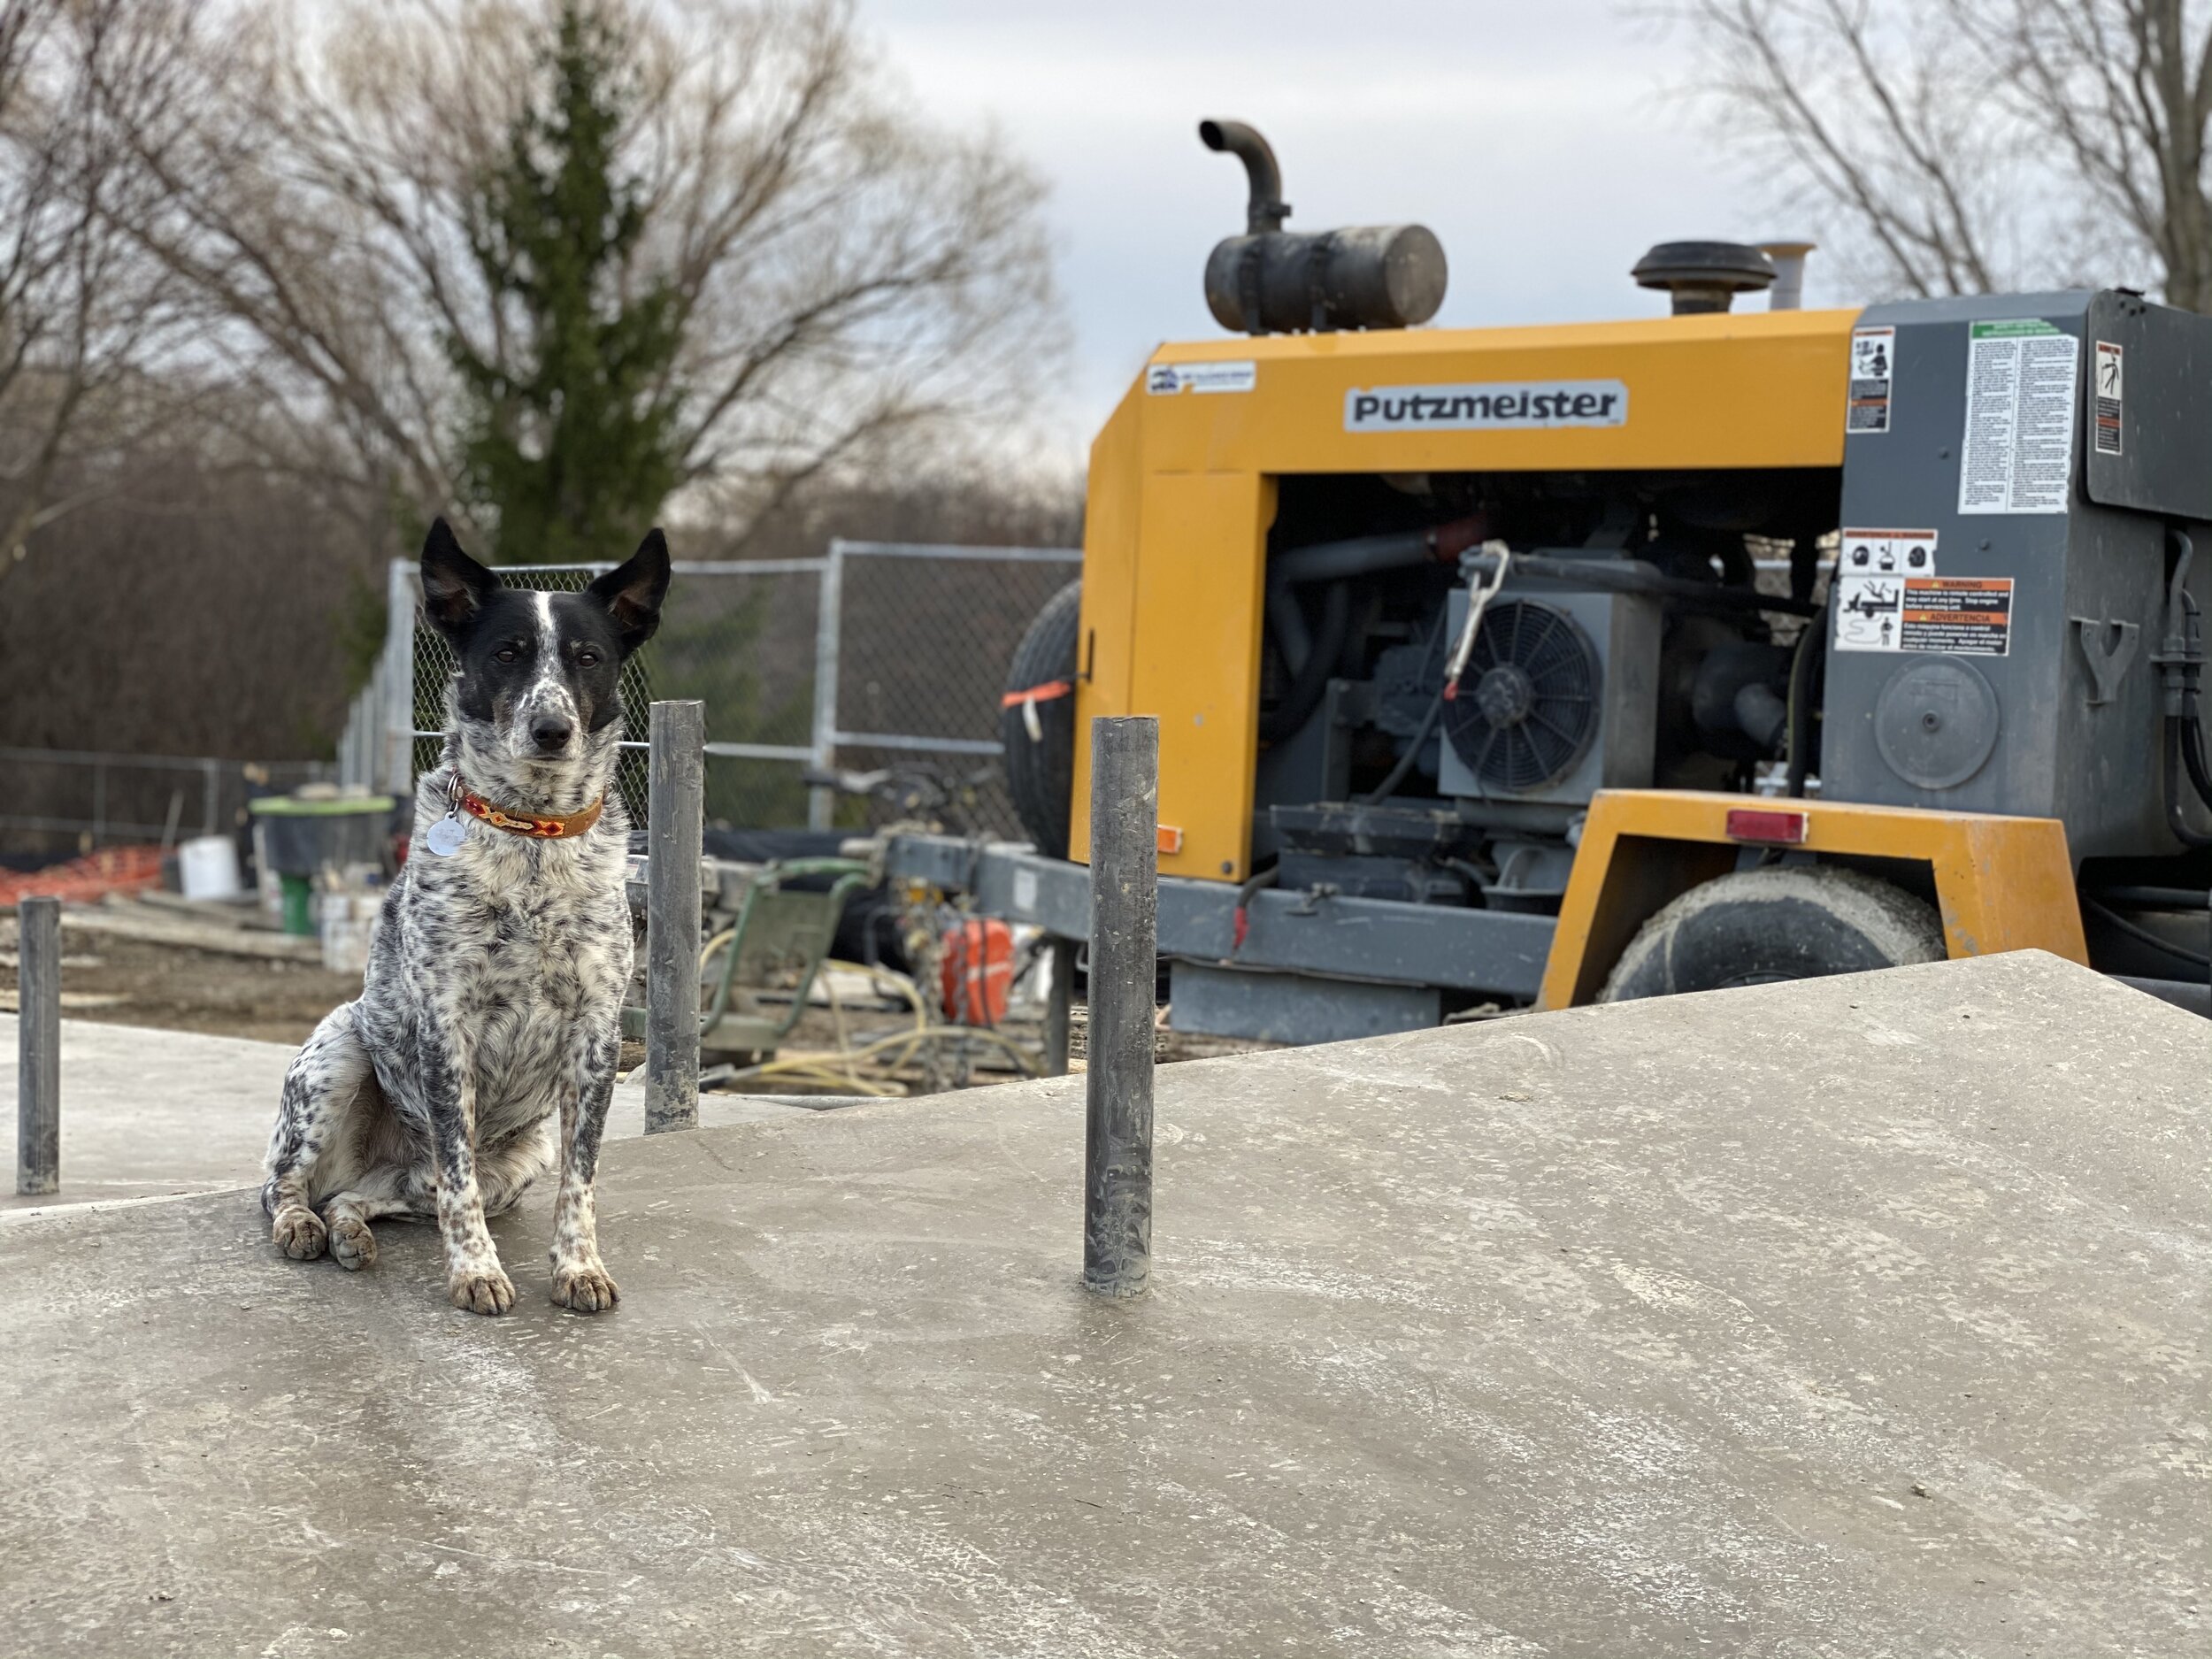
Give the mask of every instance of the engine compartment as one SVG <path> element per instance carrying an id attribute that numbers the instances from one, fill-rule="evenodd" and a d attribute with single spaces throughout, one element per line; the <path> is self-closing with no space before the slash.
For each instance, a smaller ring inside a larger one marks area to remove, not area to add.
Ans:
<path id="1" fill-rule="evenodd" d="M 1575 825 L 1598 788 L 1646 787 L 1803 793 L 1816 772 L 1820 591 L 1835 551 L 1839 480 L 1830 468 L 1658 472 L 1289 476 L 1280 479 L 1268 556 L 1252 852 L 1256 880 L 1321 894 L 1540 912 L 1555 910 L 1571 866 Z"/>

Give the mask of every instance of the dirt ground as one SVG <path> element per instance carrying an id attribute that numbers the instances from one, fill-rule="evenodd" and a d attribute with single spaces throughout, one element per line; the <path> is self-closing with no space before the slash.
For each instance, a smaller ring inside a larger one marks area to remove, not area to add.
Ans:
<path id="1" fill-rule="evenodd" d="M 301 1043 L 331 1009 L 359 994 L 359 976 L 326 972 L 321 966 L 236 956 L 121 938 L 65 935 L 63 988 L 65 1018 L 245 1038 L 289 1044 Z M 17 973 L 12 943 L 0 954 L 0 993 L 16 990 Z M 12 1006 L 12 994 L 0 1001 Z"/>

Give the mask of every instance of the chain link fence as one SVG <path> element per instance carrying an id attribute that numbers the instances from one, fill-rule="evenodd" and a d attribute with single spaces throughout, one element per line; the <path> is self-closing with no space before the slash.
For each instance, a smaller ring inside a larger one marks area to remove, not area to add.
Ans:
<path id="1" fill-rule="evenodd" d="M 645 732 L 653 699 L 697 698 L 707 705 L 706 811 L 710 825 L 737 828 L 864 828 L 919 811 L 957 831 L 1017 838 L 1022 833 L 1003 786 L 997 733 L 1004 675 L 1017 645 L 1038 611 L 1080 568 L 1079 549 L 945 546 L 836 541 L 821 558 L 676 564 L 670 598 L 657 637 L 625 664 L 622 681 L 627 733 L 618 784 L 635 823 L 645 821 Z M 454 657 L 443 639 L 419 621 L 412 565 L 395 563 L 390 590 L 392 632 L 373 680 L 357 699 L 338 755 L 342 780 L 411 793 L 414 776 L 439 764 Z M 534 591 L 579 592 L 611 565 L 504 567 L 502 580 Z M 807 775 L 889 773 L 874 793 L 841 792 Z"/>
<path id="2" fill-rule="evenodd" d="M 240 833 L 245 822 L 245 803 L 254 795 L 330 778 L 329 762 L 249 762 L 220 757 L 150 756 L 123 753 L 8 747 L 0 751 L 0 861 L 30 867 L 110 845 L 157 843 L 167 846 L 195 836 Z"/>
<path id="3" fill-rule="evenodd" d="M 1005 787 L 999 744 L 1000 709 L 1009 664 L 1024 634 L 1051 596 L 1078 575 L 1080 551 L 1063 549 L 979 548 L 844 541 L 831 547 L 841 602 L 831 733 L 837 766 L 849 772 L 921 770 L 920 792 L 934 782 L 949 798 L 939 803 L 948 830 L 1018 839 L 1023 833 Z M 895 787 L 885 796 L 843 803 L 840 820 L 876 826 L 908 812 Z"/>

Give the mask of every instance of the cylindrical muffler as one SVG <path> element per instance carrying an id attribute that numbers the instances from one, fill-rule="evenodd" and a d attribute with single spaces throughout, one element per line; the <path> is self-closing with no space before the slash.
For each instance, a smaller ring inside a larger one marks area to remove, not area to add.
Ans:
<path id="1" fill-rule="evenodd" d="M 1207 262 L 1204 290 L 1211 314 L 1226 329 L 1251 334 L 1413 326 L 1432 319 L 1440 306 L 1448 280 L 1445 252 L 1434 234 L 1420 224 L 1347 228 L 1316 234 L 1279 232 L 1230 237 L 1217 244 Z"/>

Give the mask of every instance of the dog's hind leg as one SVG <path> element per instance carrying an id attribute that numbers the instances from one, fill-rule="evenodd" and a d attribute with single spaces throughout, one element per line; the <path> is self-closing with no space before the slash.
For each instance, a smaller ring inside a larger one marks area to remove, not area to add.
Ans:
<path id="1" fill-rule="evenodd" d="M 349 1271 L 374 1265 L 379 1252 L 369 1223 L 391 1216 L 428 1220 L 435 1215 L 435 1199 L 428 1168 L 385 1165 L 324 1201 L 319 1210 L 328 1228 L 330 1255 Z"/>
<path id="2" fill-rule="evenodd" d="M 619 1034 L 612 1028 L 579 1033 L 572 1089 L 565 1094 L 561 1115 L 561 1178 L 557 1197 L 550 1258 L 553 1302 L 585 1313 L 613 1309 L 618 1302 L 618 1290 L 601 1259 L 596 1242 L 594 1183 L 596 1163 L 619 1054 Z"/>
<path id="3" fill-rule="evenodd" d="M 310 1260 L 324 1253 L 328 1230 L 312 1205 L 312 1192 L 318 1162 L 344 1134 L 348 1117 L 372 1068 L 356 1029 L 354 1004 L 347 1002 L 325 1018 L 288 1069 L 265 1162 L 261 1202 L 272 1223 L 273 1241 L 296 1260 Z"/>

